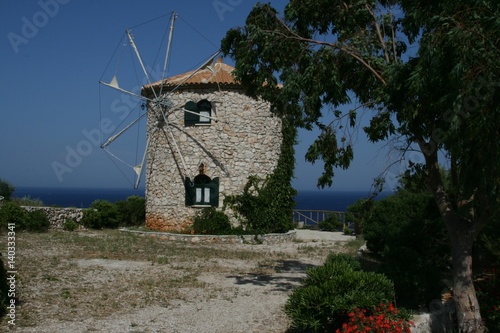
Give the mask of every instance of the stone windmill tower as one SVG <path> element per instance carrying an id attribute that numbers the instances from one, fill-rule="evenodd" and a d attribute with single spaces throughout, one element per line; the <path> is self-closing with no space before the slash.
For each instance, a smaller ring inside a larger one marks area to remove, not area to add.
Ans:
<path id="1" fill-rule="evenodd" d="M 191 219 L 201 208 L 210 206 L 221 207 L 225 196 L 242 193 L 250 175 L 264 178 L 276 169 L 282 142 L 281 119 L 272 115 L 269 103 L 246 96 L 242 86 L 233 79 L 232 72 L 234 68 L 226 64 L 220 58 L 215 62 L 198 70 L 178 75 L 142 87 L 141 95 L 148 99 L 146 170 L 146 226 L 151 229 L 164 231 L 180 230 L 191 224 Z"/>

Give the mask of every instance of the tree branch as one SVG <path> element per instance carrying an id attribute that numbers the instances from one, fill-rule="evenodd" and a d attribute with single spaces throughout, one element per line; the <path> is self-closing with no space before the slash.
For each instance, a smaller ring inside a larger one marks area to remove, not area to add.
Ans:
<path id="1" fill-rule="evenodd" d="M 395 31 L 394 22 L 393 18 L 392 9 L 390 11 L 391 22 L 391 26 L 392 44 L 394 57 L 394 61 L 397 62 L 398 62 L 398 58 L 396 48 Z"/>
<path id="2" fill-rule="evenodd" d="M 372 72 L 377 79 L 385 85 L 386 85 L 386 81 L 382 77 L 373 67 L 360 56 L 356 54 L 345 46 L 343 46 L 337 43 L 330 43 L 303 37 L 299 35 L 292 30 L 280 19 L 276 16 L 276 20 L 288 31 L 291 36 L 285 34 L 280 32 L 275 31 L 263 30 L 264 32 L 271 33 L 275 33 L 280 35 L 286 38 L 291 38 L 307 43 L 311 44 L 328 46 L 334 49 L 339 50 L 347 54 L 355 59 L 359 62 L 371 72 Z"/>
<path id="3" fill-rule="evenodd" d="M 420 136 L 415 137 L 415 141 L 418 145 L 424 156 L 428 173 L 429 187 L 434 196 L 437 205 L 445 224 L 447 227 L 449 232 L 455 234 L 458 226 L 454 224 L 458 219 L 456 212 L 453 208 L 448 194 L 445 188 L 439 171 L 439 167 L 436 149 L 429 150 L 429 144 Z"/>
<path id="4" fill-rule="evenodd" d="M 376 16 L 372 8 L 367 4 L 366 3 L 365 7 L 372 16 L 373 17 L 376 30 L 382 48 L 384 52 L 385 58 L 388 64 L 389 62 L 390 64 L 390 59 L 389 55 L 387 51 L 387 47 L 384 40 L 382 33 L 380 29 L 380 26 Z"/>

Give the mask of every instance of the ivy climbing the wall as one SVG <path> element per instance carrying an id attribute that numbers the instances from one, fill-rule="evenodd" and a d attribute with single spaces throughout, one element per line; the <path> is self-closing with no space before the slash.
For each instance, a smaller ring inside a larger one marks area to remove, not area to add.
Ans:
<path id="1" fill-rule="evenodd" d="M 295 160 L 293 147 L 295 142 L 296 130 L 288 119 L 282 118 L 282 142 L 280 156 L 277 166 L 273 173 L 263 179 L 256 176 L 250 176 L 242 194 L 226 196 L 224 202 L 224 209 L 229 208 L 234 211 L 241 224 L 248 233 L 262 234 L 267 233 L 282 233 L 293 229 L 293 209 L 295 205 L 294 198 L 296 194 L 296 190 L 291 186 L 291 181 L 293 176 Z"/>

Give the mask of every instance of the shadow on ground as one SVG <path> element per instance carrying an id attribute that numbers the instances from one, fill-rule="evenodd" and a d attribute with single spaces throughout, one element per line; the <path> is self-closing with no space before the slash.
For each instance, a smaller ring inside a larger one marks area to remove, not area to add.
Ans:
<path id="1" fill-rule="evenodd" d="M 295 260 L 279 260 L 277 264 L 270 267 L 269 268 L 273 269 L 275 273 L 271 274 L 266 274 L 252 273 L 240 275 L 230 275 L 225 277 L 235 279 L 237 285 L 249 285 L 247 284 L 258 286 L 273 286 L 272 291 L 288 291 L 298 286 L 303 277 L 304 276 L 296 276 L 296 274 L 304 273 L 309 268 L 313 267 L 315 265 L 308 264 Z M 289 276 L 291 272 L 294 276 Z"/>

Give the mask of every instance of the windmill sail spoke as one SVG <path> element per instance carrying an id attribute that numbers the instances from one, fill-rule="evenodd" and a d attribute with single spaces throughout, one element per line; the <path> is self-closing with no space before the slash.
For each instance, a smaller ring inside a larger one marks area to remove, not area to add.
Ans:
<path id="1" fill-rule="evenodd" d="M 184 108 L 180 108 L 180 110 L 183 110 L 185 112 L 196 115 L 200 115 L 200 113 L 188 110 Z M 218 119 L 214 117 L 206 115 L 201 116 L 204 118 L 207 118 L 215 121 L 218 122 Z"/>
<path id="2" fill-rule="evenodd" d="M 135 167 L 130 164 L 126 162 L 114 154 L 108 149 L 104 147 L 103 150 L 111 156 L 122 163 L 133 169 Z"/>
<path id="3" fill-rule="evenodd" d="M 100 148 L 104 148 L 106 147 L 114 141 L 120 136 L 124 133 L 130 128 L 144 117 L 147 113 L 147 111 L 146 111 L 119 132 L 109 138 L 108 139 L 105 143 L 101 144 Z"/>
<path id="4" fill-rule="evenodd" d="M 146 78 L 148 84 L 152 84 L 152 82 L 148 73 L 148 72 L 145 67 L 138 49 L 129 30 L 126 31 L 126 32 L 129 39 L 131 45 L 136 55 L 144 74 Z M 158 99 L 158 96 L 156 94 L 154 91 L 155 99 Z"/>
<path id="5" fill-rule="evenodd" d="M 141 164 L 134 167 L 134 170 L 136 174 L 136 181 L 134 187 L 136 189 L 138 188 L 140 181 L 142 173 L 146 158 L 148 147 L 149 147 L 150 139 L 148 138 L 141 163 Z"/>
<path id="6" fill-rule="evenodd" d="M 174 23 L 176 19 L 177 16 L 175 12 L 173 13 L 172 14 L 170 28 L 168 42 L 167 48 L 166 50 L 164 64 L 162 76 L 162 81 L 165 79 L 167 68 L 169 58 L 170 50 L 171 45 L 173 37 Z M 161 97 L 163 89 L 163 84 L 160 89 L 160 92 L 159 94 Z"/>
<path id="7" fill-rule="evenodd" d="M 180 87 L 190 79 L 201 70 L 208 67 L 212 64 L 214 60 L 221 52 L 221 50 L 216 51 L 211 57 L 195 70 L 190 75 L 185 78 L 174 87 L 167 95 L 168 98 L 171 95 Z M 155 89 L 152 89 L 153 93 L 155 93 Z"/>
<path id="8" fill-rule="evenodd" d="M 99 81 L 99 83 L 107 86 L 117 90 L 119 91 L 135 97 L 152 101 L 152 99 L 146 98 L 140 95 L 130 91 L 120 88 L 117 84 L 117 82 L 114 77 L 110 84 L 103 81 Z"/>
<path id="9" fill-rule="evenodd" d="M 184 156 L 185 152 L 179 145 L 178 138 L 174 132 L 178 128 L 172 118 L 177 119 L 179 114 L 186 113 L 195 114 L 201 117 L 206 121 L 211 120 L 219 122 L 216 114 L 202 114 L 186 109 L 184 104 L 174 106 L 170 100 L 176 90 L 188 81 L 200 71 L 208 69 L 214 76 L 214 59 L 221 53 L 220 49 L 207 59 L 203 61 L 201 65 L 180 82 L 173 84 L 168 84 L 167 73 L 170 62 L 171 43 L 173 38 L 174 26 L 177 15 L 174 11 L 171 16 L 170 28 L 163 66 L 162 76 L 160 81 L 153 83 L 153 77 L 156 81 L 154 67 L 146 67 L 150 54 L 149 49 L 139 51 L 139 46 L 134 42 L 135 35 L 138 31 L 134 31 L 134 36 L 130 29 L 125 30 L 124 39 L 122 39 L 122 52 L 128 46 L 131 57 L 122 60 L 132 63 L 135 75 L 130 75 L 130 69 L 125 72 L 118 70 L 118 64 L 114 73 L 105 75 L 112 80 L 105 79 L 107 82 L 100 80 L 100 84 L 111 88 L 122 96 L 109 101 L 114 118 L 119 114 L 122 123 L 116 127 L 116 133 L 111 133 L 109 138 L 100 146 L 109 156 L 132 169 L 135 177 L 134 188 L 138 187 L 145 170 L 146 160 L 153 146 L 157 144 L 154 140 L 151 131 L 161 131 L 170 147 L 173 158 L 177 160 L 177 166 L 184 177 L 189 171 Z M 148 116 L 148 121 L 151 125 L 146 125 L 146 139 L 144 152 L 142 149 L 144 141 L 141 142 L 141 149 L 136 148 L 135 162 L 128 163 L 134 159 L 127 151 L 130 146 L 131 135 L 126 134 L 133 126 L 137 126 L 137 147 L 139 147 L 139 138 L 142 133 L 140 120 Z M 132 108 L 132 104 L 130 96 L 146 102 L 146 108 L 139 112 L 138 117 L 126 126 L 123 120 L 127 118 L 129 113 L 124 110 Z M 135 90 L 138 86 L 142 86 L 142 93 Z M 133 78 L 137 85 L 134 89 L 129 89 L 134 83 Z M 115 142 L 113 147 L 110 152 L 110 145 Z M 223 166 L 221 166 L 222 171 L 226 172 Z M 120 53 L 119 63 L 122 58 Z M 110 96 L 113 92 L 107 92 Z M 143 93 L 149 96 L 142 96 Z M 150 117 L 147 112 L 151 112 Z"/>
<path id="10" fill-rule="evenodd" d="M 129 163 L 133 158 L 127 151 L 127 147 L 130 147 L 130 141 L 132 137 L 129 133 L 133 126 L 137 127 L 137 147 L 139 147 L 139 142 L 141 127 L 140 120 L 146 117 L 150 111 L 157 120 L 163 119 L 166 124 L 168 115 L 172 107 L 167 98 L 156 92 L 150 97 L 141 96 L 141 92 L 136 92 L 136 88 L 146 84 L 152 85 L 153 71 L 147 68 L 138 47 L 135 42 L 131 30 L 127 29 L 124 36 L 127 43 L 121 43 L 122 51 L 128 45 L 132 56 L 130 60 L 135 70 L 137 62 L 140 66 L 136 67 L 139 73 L 135 73 L 135 79 L 138 86 L 133 89 L 126 88 L 133 84 L 133 78 L 129 70 L 125 72 L 118 72 L 118 65 L 122 59 L 121 54 L 119 56 L 116 68 L 109 81 L 101 79 L 99 83 L 116 91 L 122 96 L 111 101 L 111 112 L 115 115 L 120 115 L 120 120 L 126 118 L 129 112 L 124 110 L 132 108 L 130 99 L 126 99 L 124 95 L 132 96 L 132 98 L 147 102 L 149 107 L 139 114 L 137 118 L 124 127 L 119 125 L 116 133 L 111 133 L 110 137 L 101 144 L 101 148 L 106 152 L 108 156 L 133 170 L 135 178 L 134 183 L 134 188 L 138 188 L 142 176 L 144 172 L 148 148 L 151 143 L 149 137 L 147 137 L 146 146 L 143 151 L 136 148 L 136 153 L 135 162 Z M 172 13 L 168 46 L 165 55 L 162 80 L 166 74 L 175 19 L 177 13 Z M 141 75 L 143 80 L 142 84 L 139 83 Z M 153 128 L 152 131 L 159 130 L 159 128 Z M 113 149 L 110 145 L 114 142 Z M 144 53 L 147 57 L 148 52 Z M 101 113 L 101 121 L 103 120 Z"/>
<path id="11" fill-rule="evenodd" d="M 172 130 L 172 127 L 167 124 L 166 129 L 167 127 L 167 132 L 162 128 L 163 131 L 168 141 L 172 143 L 180 159 L 184 172 L 181 172 L 182 175 L 185 175 L 187 171 L 188 170 L 183 156 L 178 145 Z M 170 135 L 170 141 L 169 138 L 168 138 Z"/>

